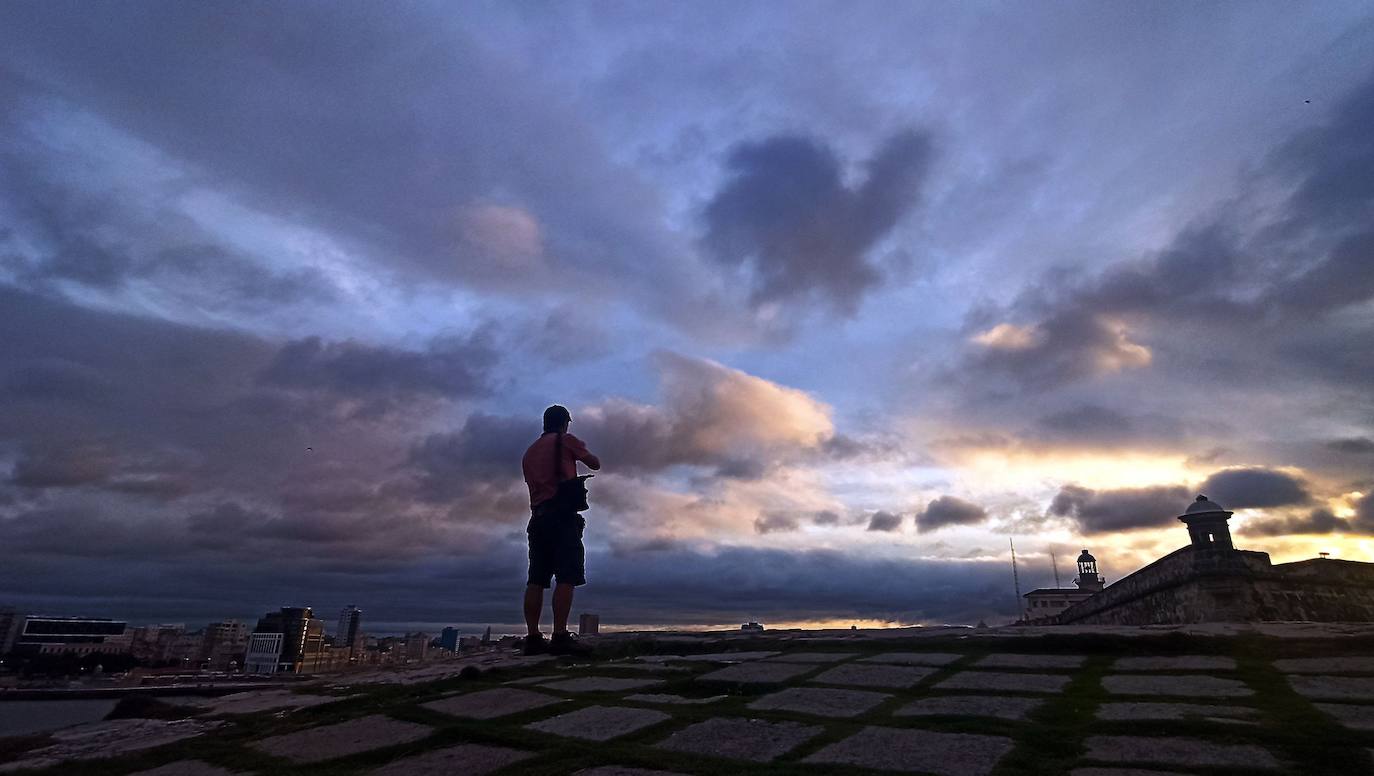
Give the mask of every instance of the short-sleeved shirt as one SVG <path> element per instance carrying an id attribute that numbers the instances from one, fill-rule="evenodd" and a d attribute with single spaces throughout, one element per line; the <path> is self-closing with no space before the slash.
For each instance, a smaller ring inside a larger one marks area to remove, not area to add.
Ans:
<path id="1" fill-rule="evenodd" d="M 550 432 L 544 434 L 528 448 L 522 459 L 524 477 L 529 490 L 531 507 L 548 500 L 556 494 L 559 483 L 577 476 L 576 461 L 586 462 L 592 457 L 585 444 L 571 433 L 562 434 L 562 454 L 559 468 L 555 470 L 554 462 L 555 446 L 559 434 Z"/>

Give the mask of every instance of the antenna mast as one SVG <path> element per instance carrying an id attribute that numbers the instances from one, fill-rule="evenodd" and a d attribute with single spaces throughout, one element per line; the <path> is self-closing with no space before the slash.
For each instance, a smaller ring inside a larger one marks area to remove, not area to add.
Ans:
<path id="1" fill-rule="evenodd" d="M 1057 560 L 1053 550 L 1050 551 L 1055 581 L 1055 586 L 1057 589 L 1061 587 L 1060 578 L 1057 566 Z"/>
<path id="2" fill-rule="evenodd" d="M 1019 578 L 1013 539 L 1009 536 L 1009 542 L 1011 549 L 1013 572 L 1014 588 L 1016 597 L 1019 619 L 1023 620 L 1026 618 L 1019 586 Z"/>

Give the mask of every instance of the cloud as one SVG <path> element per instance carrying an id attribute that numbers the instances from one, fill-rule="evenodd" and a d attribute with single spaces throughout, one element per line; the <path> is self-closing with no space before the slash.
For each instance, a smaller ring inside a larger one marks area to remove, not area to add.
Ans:
<path id="1" fill-rule="evenodd" d="M 1254 536 L 1281 536 L 1299 534 L 1326 534 L 1349 531 L 1351 527 L 1348 521 L 1335 516 L 1330 510 L 1322 508 L 1312 510 L 1304 516 L 1281 518 L 1266 518 L 1247 522 L 1240 531 L 1242 534 Z"/>
<path id="2" fill-rule="evenodd" d="M 854 314 L 864 294 L 883 280 L 883 268 L 868 256 L 873 248 L 916 203 L 933 155 L 928 135 L 910 129 L 890 137 L 866 164 L 866 180 L 855 188 L 845 185 L 842 166 L 832 150 L 815 140 L 793 136 L 780 136 L 737 146 L 728 157 L 729 178 L 704 209 L 705 247 L 718 262 L 731 267 L 747 267 L 752 274 L 754 303 L 805 301 L 815 295 L 843 313 Z"/>
<path id="3" fill-rule="evenodd" d="M 574 429 L 595 445 L 603 459 L 629 471 L 653 472 L 677 465 L 709 467 L 721 475 L 756 479 L 770 466 L 823 452 L 836 435 L 828 406 L 806 393 L 710 361 L 664 352 L 653 358 L 659 373 L 661 399 L 658 405 L 644 405 L 614 398 L 577 412 Z"/>
<path id="4" fill-rule="evenodd" d="M 1152 360 L 1150 348 L 1132 341 L 1127 325 L 1104 314 L 1063 311 L 1031 326 L 1019 327 L 1003 323 L 972 337 L 981 350 L 973 356 L 972 368 L 1004 376 L 1034 390 L 1045 390 L 1084 378 L 1102 376 L 1149 366 Z"/>
<path id="5" fill-rule="evenodd" d="M 949 525 L 971 525 L 984 522 L 988 516 L 986 510 L 976 504 L 951 496 L 941 496 L 929 502 L 925 509 L 916 514 L 915 519 L 919 533 L 930 532 Z"/>
<path id="6" fill-rule="evenodd" d="M 1221 470 L 1210 475 L 1199 488 L 1217 503 L 1228 509 L 1261 508 L 1285 506 L 1305 503 L 1311 499 L 1306 483 L 1299 478 L 1281 471 L 1256 467 L 1242 467 Z"/>
<path id="7" fill-rule="evenodd" d="M 1048 512 L 1051 516 L 1072 518 L 1084 534 L 1097 534 L 1136 529 L 1168 526 L 1188 505 L 1188 489 L 1181 486 L 1158 486 L 1097 491 L 1076 485 L 1064 485 L 1051 502 Z"/>
<path id="8" fill-rule="evenodd" d="M 362 401 L 369 412 L 384 413 L 402 403 L 422 397 L 433 397 L 453 400 L 484 395 L 491 390 L 490 372 L 497 362 L 497 355 L 481 335 L 465 337 L 445 337 L 434 340 L 425 351 L 409 351 L 349 341 L 325 343 L 318 337 L 309 337 L 286 343 L 258 377 L 263 385 L 325 391 Z"/>
<path id="9" fill-rule="evenodd" d="M 873 513 L 869 520 L 867 528 L 868 531 L 892 532 L 900 529 L 903 519 L 900 515 L 881 510 Z"/>
<path id="10" fill-rule="evenodd" d="M 1354 455 L 1367 455 L 1374 454 L 1374 439 L 1366 437 L 1350 437 L 1331 440 L 1326 443 L 1326 447 L 1336 452 Z"/>
<path id="11" fill-rule="evenodd" d="M 789 532 L 798 530 L 800 526 L 799 520 L 796 516 L 789 513 L 774 512 L 761 515 L 755 520 L 754 525 L 755 533 L 764 534 L 775 532 Z"/>

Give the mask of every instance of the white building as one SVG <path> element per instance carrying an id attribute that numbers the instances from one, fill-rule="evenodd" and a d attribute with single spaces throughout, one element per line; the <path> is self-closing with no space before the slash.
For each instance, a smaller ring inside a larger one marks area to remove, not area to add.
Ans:
<path id="1" fill-rule="evenodd" d="M 250 635 L 244 665 L 244 672 L 252 674 L 271 674 L 277 671 L 282 653 L 285 637 L 284 633 L 254 633 Z"/>

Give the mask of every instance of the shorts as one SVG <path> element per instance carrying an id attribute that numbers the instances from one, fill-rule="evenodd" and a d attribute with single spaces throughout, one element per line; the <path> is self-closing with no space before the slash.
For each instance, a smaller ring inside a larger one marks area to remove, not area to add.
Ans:
<path id="1" fill-rule="evenodd" d="M 583 535 L 586 519 L 576 512 L 550 512 L 536 507 L 532 513 L 527 529 L 529 545 L 529 562 L 528 585 L 549 588 L 554 576 L 560 584 L 585 585 L 585 549 L 583 543 Z"/>

